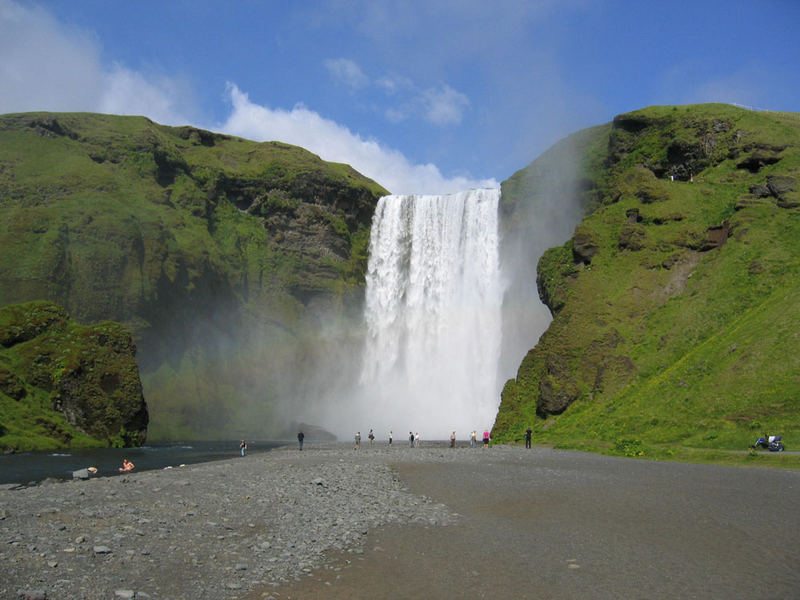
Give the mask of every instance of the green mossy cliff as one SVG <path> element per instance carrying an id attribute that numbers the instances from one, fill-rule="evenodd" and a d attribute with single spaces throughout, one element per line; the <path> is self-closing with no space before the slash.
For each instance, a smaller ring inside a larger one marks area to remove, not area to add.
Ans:
<path id="1" fill-rule="evenodd" d="M 655 453 L 661 444 L 713 448 L 743 448 L 765 431 L 781 434 L 796 446 L 800 442 L 800 114 L 752 112 L 723 104 L 677 107 L 654 107 L 618 116 L 611 124 L 579 133 L 564 203 L 578 203 L 586 213 L 567 243 L 547 250 L 538 262 L 538 294 L 551 310 L 553 322 L 521 362 L 516 378 L 506 382 L 493 432 L 499 440 L 519 440 L 528 424 L 533 426 L 536 439 L 577 447 L 596 447 L 623 454 Z M 536 190 L 540 159 L 504 184 L 504 218 L 508 230 Z"/>
<path id="2" fill-rule="evenodd" d="M 0 307 L 0 447 L 7 451 L 98 446 L 138 446 L 145 442 L 148 417 L 135 357 L 136 349 L 129 332 L 116 322 L 102 322 L 86 326 L 75 324 L 61 307 L 45 300 Z"/>
<path id="3" fill-rule="evenodd" d="M 315 337 L 320 321 L 346 323 L 349 315 L 359 313 L 371 218 L 378 198 L 388 192 L 346 165 L 329 163 L 300 148 L 276 142 L 259 143 L 188 127 L 166 127 L 144 118 L 91 114 L 26 113 L 0 116 L 0 305 L 43 299 L 60 304 L 80 323 L 114 320 L 130 327 L 139 350 L 138 359 L 152 422 L 151 437 L 267 435 L 281 426 L 273 410 L 278 400 L 296 393 L 296 386 L 306 380 L 303 366 L 314 364 L 316 354 L 331 351 Z M 297 374 L 298 381 L 287 381 L 287 370 Z M 343 347 L 340 338 L 329 343 Z"/>

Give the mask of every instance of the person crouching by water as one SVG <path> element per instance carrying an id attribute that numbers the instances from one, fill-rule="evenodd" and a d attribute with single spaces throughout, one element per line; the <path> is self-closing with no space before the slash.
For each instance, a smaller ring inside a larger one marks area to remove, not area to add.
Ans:
<path id="1" fill-rule="evenodd" d="M 126 458 L 124 458 L 123 461 L 123 466 L 119 468 L 120 473 L 121 472 L 127 472 L 132 471 L 135 467 L 135 465 L 130 461 Z"/>
<path id="2" fill-rule="evenodd" d="M 247 444 L 245 440 L 241 440 L 239 446 L 241 455 L 243 458 L 246 454 L 247 446 Z"/>
<path id="3" fill-rule="evenodd" d="M 304 434 L 301 429 L 300 431 L 299 429 L 297 436 L 298 441 L 299 445 L 299 450 L 301 451 L 303 450 Z"/>

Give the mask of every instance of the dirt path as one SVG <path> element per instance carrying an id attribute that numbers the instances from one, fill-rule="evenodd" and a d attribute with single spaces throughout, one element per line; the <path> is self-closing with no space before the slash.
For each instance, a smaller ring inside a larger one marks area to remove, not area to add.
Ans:
<path id="1" fill-rule="evenodd" d="M 410 490 L 443 503 L 463 516 L 458 525 L 447 527 L 383 527 L 369 534 L 364 555 L 338 554 L 330 557 L 330 563 L 304 580 L 275 589 L 255 591 L 248 598 L 302 599 L 403 598 L 656 598 L 741 599 L 798 597 L 800 586 L 800 513 L 795 506 L 800 493 L 800 472 L 762 469 L 733 468 L 615 459 L 579 453 L 521 449 L 502 452 L 487 450 L 480 460 L 396 464 L 396 469 Z"/>

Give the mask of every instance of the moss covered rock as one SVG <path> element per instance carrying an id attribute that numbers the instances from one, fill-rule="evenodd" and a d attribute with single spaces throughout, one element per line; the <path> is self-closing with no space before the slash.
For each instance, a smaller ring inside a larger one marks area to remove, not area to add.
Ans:
<path id="1" fill-rule="evenodd" d="M 0 396 L 2 433 L 0 443 L 5 449 L 22 450 L 85 446 L 138 446 L 144 443 L 147 433 L 148 415 L 135 358 L 136 349 L 129 331 L 117 322 L 102 322 L 86 326 L 75 324 L 61 307 L 44 300 L 0 307 Z"/>

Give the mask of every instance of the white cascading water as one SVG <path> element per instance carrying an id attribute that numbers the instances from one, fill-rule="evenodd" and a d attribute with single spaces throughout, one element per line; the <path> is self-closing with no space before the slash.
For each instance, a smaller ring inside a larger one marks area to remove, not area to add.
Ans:
<path id="1" fill-rule="evenodd" d="M 462 440 L 474 429 L 481 431 L 492 426 L 499 402 L 498 367 L 501 345 L 501 307 L 503 294 L 499 263 L 497 214 L 500 190 L 480 189 L 451 195 L 431 196 L 386 196 L 379 201 L 372 224 L 367 278 L 365 315 L 367 335 L 361 378 L 365 399 L 361 405 L 360 421 L 376 428 L 393 431 L 400 440 L 408 430 L 418 431 L 428 439 L 446 439 L 454 429 Z"/>

